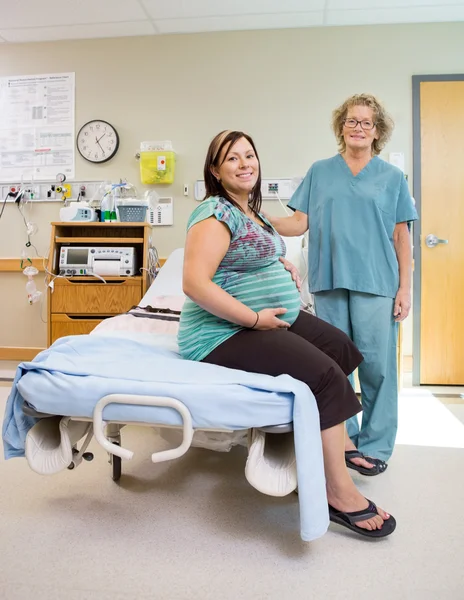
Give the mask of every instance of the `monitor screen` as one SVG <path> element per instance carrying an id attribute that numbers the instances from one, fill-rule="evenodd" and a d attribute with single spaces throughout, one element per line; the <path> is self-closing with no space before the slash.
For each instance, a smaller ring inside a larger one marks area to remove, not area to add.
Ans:
<path id="1" fill-rule="evenodd" d="M 69 248 L 67 252 L 67 263 L 71 265 L 87 265 L 88 259 L 88 248 Z"/>

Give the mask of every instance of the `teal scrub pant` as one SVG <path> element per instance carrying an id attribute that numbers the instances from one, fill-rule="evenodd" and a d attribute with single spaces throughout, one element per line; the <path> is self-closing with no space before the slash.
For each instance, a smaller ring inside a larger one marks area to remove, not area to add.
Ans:
<path id="1" fill-rule="evenodd" d="M 393 317 L 394 299 L 345 289 L 330 290 L 314 294 L 316 315 L 345 332 L 353 341 L 365 358 L 358 368 L 363 412 L 361 429 L 356 415 L 346 422 L 347 432 L 358 450 L 368 456 L 385 460 L 389 459 L 393 451 L 397 432 L 398 410 L 397 353 L 398 326 Z"/>

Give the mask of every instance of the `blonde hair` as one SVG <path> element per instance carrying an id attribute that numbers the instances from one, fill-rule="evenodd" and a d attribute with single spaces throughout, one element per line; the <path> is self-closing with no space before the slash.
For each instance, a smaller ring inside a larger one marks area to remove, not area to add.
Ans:
<path id="1" fill-rule="evenodd" d="M 340 153 L 346 152 L 346 146 L 343 134 L 343 130 L 344 122 L 347 116 L 348 109 L 354 106 L 365 106 L 371 108 L 373 112 L 373 118 L 379 138 L 373 140 L 372 149 L 374 155 L 379 155 L 389 140 L 394 128 L 394 122 L 381 103 L 375 96 L 368 94 L 356 94 L 347 99 L 344 103 L 333 111 L 332 116 L 332 126 L 338 145 Z"/>

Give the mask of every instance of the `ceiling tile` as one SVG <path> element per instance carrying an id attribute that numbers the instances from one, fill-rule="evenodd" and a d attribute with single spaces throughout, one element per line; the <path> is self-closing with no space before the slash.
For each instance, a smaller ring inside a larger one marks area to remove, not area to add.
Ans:
<path id="1" fill-rule="evenodd" d="M 386 23 L 399 23 L 464 21 L 464 0 L 218 0 L 78 0 L 0 0 L 0 33 L 3 37 L 0 42 L 17 42 L 147 35 L 155 33 L 186 33 L 220 31 L 295 28 L 328 25 L 366 25 Z"/>
<path id="2" fill-rule="evenodd" d="M 0 30 L 0 36 L 4 38 L 6 42 L 34 42 L 76 39 L 91 39 L 117 37 L 150 35 L 155 34 L 155 29 L 149 21 L 144 22 L 138 21 L 136 22 L 106 23 L 102 24 L 74 25 L 63 27 L 47 27 Z"/>
<path id="3" fill-rule="evenodd" d="M 236 0 L 234 2 L 219 0 L 142 0 L 142 4 L 146 7 L 147 11 L 153 19 L 165 19 L 198 18 L 206 16 L 252 15 L 281 14 L 299 12 L 310 12 L 324 9 L 325 0 L 287 0 L 283 2 L 279 0 Z"/>
<path id="4" fill-rule="evenodd" d="M 336 10 L 366 9 L 389 8 L 401 8 L 424 7 L 429 7 L 431 6 L 443 8 L 449 5 L 460 5 L 464 6 L 464 0 L 329 0 L 328 7 L 329 11 Z"/>
<path id="5" fill-rule="evenodd" d="M 335 11 L 329 10 L 327 16 L 326 25 L 330 26 L 383 24 L 404 23 L 448 22 L 464 20 L 464 6 L 445 7 L 421 7 L 397 9 L 393 8 L 380 9 L 344 10 Z"/>
<path id="6" fill-rule="evenodd" d="M 6 0 L 0 0 L 1 18 L 0 25 L 1 30 L 12 28 L 23 28 L 39 26 L 48 27 L 59 25 L 97 23 L 129 21 L 146 20 L 146 15 L 138 0 L 20 0 L 11 1 Z"/>
<path id="7" fill-rule="evenodd" d="M 249 30 L 291 28 L 322 26 L 323 22 L 323 12 L 315 12 L 313 13 L 304 13 L 289 15 L 279 15 L 215 17 L 211 17 L 192 19 L 178 19 L 154 21 L 159 32 L 163 34 L 176 33 L 189 33 L 222 31 Z"/>

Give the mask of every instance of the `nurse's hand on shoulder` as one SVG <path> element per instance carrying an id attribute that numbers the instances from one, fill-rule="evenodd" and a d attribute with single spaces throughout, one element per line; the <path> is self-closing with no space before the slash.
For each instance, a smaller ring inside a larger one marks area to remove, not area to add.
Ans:
<path id="1" fill-rule="evenodd" d="M 279 259 L 283 264 L 286 270 L 290 272 L 291 276 L 297 287 L 298 291 L 301 291 L 301 286 L 302 282 L 300 277 L 299 272 L 296 266 L 286 259 L 282 257 Z"/>
<path id="2" fill-rule="evenodd" d="M 258 321 L 253 329 L 256 330 L 268 330 L 286 328 L 290 327 L 290 324 L 278 318 L 278 315 L 282 315 L 286 313 L 288 309 L 282 308 L 267 308 L 269 309 L 264 309 L 258 312 L 259 317 Z"/>
<path id="3" fill-rule="evenodd" d="M 395 299 L 393 315 L 396 322 L 400 322 L 406 319 L 410 311 L 411 305 L 411 294 L 409 290 L 404 290 L 401 288 L 399 288 Z"/>

